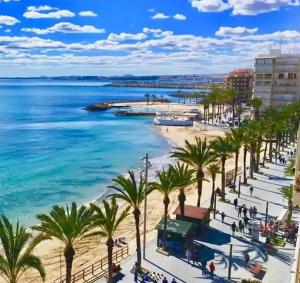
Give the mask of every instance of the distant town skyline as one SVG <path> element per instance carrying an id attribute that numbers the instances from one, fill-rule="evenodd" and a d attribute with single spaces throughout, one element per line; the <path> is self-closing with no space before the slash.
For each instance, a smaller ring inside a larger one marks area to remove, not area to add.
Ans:
<path id="1" fill-rule="evenodd" d="M 101 0 L 75 0 L 71 2 L 55 0 L 48 1 L 26 0 L 0 0 L 0 77 L 55 76 L 85 75 L 114 76 L 127 74 L 140 75 L 220 74 L 226 73 L 236 68 L 244 68 L 253 67 L 255 56 L 268 53 L 271 46 L 282 46 L 282 52 L 300 53 L 300 0 L 294 0 L 143 0 Z"/>

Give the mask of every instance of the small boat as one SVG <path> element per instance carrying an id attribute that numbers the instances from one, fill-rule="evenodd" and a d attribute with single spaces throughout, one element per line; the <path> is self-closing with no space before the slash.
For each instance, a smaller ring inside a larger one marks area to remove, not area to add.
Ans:
<path id="1" fill-rule="evenodd" d="M 111 106 L 109 104 L 105 103 L 98 103 L 94 104 L 87 106 L 83 108 L 84 110 L 92 112 L 101 111 L 105 111 L 111 109 Z"/>
<path id="2" fill-rule="evenodd" d="M 193 123 L 197 118 L 199 114 L 197 113 L 185 113 L 181 114 L 177 113 L 168 113 L 162 114 L 164 113 L 158 113 L 158 116 L 154 119 L 154 123 L 155 125 L 168 126 L 182 126 L 186 127 L 193 126 Z"/>

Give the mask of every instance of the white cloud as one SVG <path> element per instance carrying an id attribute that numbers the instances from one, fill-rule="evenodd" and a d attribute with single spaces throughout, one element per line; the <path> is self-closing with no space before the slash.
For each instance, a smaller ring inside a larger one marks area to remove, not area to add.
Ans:
<path id="1" fill-rule="evenodd" d="M 169 36 L 174 34 L 173 33 L 172 31 L 163 31 L 160 29 L 156 29 L 145 27 L 143 28 L 143 32 L 147 34 L 149 33 L 153 35 L 153 37 L 158 38 Z"/>
<path id="2" fill-rule="evenodd" d="M 90 25 L 79 26 L 68 22 L 63 22 L 56 24 L 53 26 L 45 29 L 35 28 L 22 28 L 22 31 L 26 32 L 30 32 L 38 34 L 42 34 L 57 33 L 57 32 L 64 33 L 105 33 L 105 29 L 100 29 Z"/>
<path id="3" fill-rule="evenodd" d="M 200 12 L 220 12 L 225 10 L 232 9 L 233 15 L 255 15 L 279 10 L 281 7 L 288 6 L 300 6 L 300 0 L 227 0 L 229 1 L 221 0 L 190 0 L 192 7 L 196 8 Z"/>
<path id="4" fill-rule="evenodd" d="M 12 26 L 20 22 L 19 20 L 13 17 L 4 15 L 0 15 L 0 24 L 10 26 Z"/>
<path id="5" fill-rule="evenodd" d="M 85 17 L 97 17 L 97 14 L 92 11 L 81 11 L 79 14 L 80 16 Z"/>
<path id="6" fill-rule="evenodd" d="M 197 11 L 204 12 L 218 12 L 226 10 L 230 8 L 232 6 L 229 4 L 222 1 L 224 0 L 191 0 L 191 6 L 195 8 L 199 10 Z M 241 0 L 243 1 L 245 0 Z"/>
<path id="7" fill-rule="evenodd" d="M 111 41 L 122 41 L 131 40 L 135 40 L 137 41 L 142 40 L 147 38 L 147 35 L 143 33 L 132 34 L 126 33 L 114 34 L 116 33 L 110 33 L 107 39 Z"/>
<path id="8" fill-rule="evenodd" d="M 3 32 L 8 33 L 12 32 L 11 31 L 11 29 L 7 29 Z"/>
<path id="9" fill-rule="evenodd" d="M 149 7 L 148 12 L 153 13 L 155 12 L 155 9 L 154 8 L 150 8 Z"/>
<path id="10" fill-rule="evenodd" d="M 157 13 L 151 17 L 152 19 L 157 20 L 161 20 L 170 18 L 170 16 L 166 15 L 163 13 Z"/>
<path id="11" fill-rule="evenodd" d="M 256 33 L 258 30 L 258 28 L 252 28 L 252 29 L 244 27 L 220 27 L 218 31 L 214 35 L 226 37 L 238 36 L 242 36 Z"/>
<path id="12" fill-rule="evenodd" d="M 174 19 L 183 21 L 186 20 L 186 16 L 178 13 L 173 16 Z"/>
<path id="13" fill-rule="evenodd" d="M 299 0 L 242 0 L 244 1 L 236 0 L 230 0 L 230 2 L 233 8 L 233 14 L 236 15 L 256 15 L 261 13 L 265 13 L 279 10 L 281 7 L 286 6 L 290 6 L 292 5 L 299 6 L 300 4 Z"/>
<path id="14" fill-rule="evenodd" d="M 48 18 L 59 19 L 69 17 L 74 17 L 75 15 L 74 13 L 68 10 L 60 10 L 57 8 L 51 7 L 46 5 L 44 6 L 31 6 L 27 7 L 27 11 L 22 15 L 26 18 L 37 19 L 44 18 Z"/>

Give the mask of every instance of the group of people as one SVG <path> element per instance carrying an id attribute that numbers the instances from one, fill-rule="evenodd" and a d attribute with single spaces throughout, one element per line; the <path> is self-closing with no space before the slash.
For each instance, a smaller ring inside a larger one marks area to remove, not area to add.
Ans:
<path id="1" fill-rule="evenodd" d="M 280 154 L 278 157 L 279 163 L 283 165 L 285 165 L 287 163 L 285 157 Z"/>
<path id="2" fill-rule="evenodd" d="M 199 261 L 198 257 L 198 253 L 196 249 L 192 250 L 188 248 L 186 250 L 185 256 L 187 260 L 188 264 L 189 263 L 191 262 L 193 265 L 197 265 Z M 207 273 L 207 265 L 208 263 L 206 259 L 202 259 L 200 262 L 200 267 L 202 270 L 202 275 L 206 275 Z M 216 268 L 214 263 L 212 262 L 211 262 L 208 267 L 211 275 L 213 276 Z"/>

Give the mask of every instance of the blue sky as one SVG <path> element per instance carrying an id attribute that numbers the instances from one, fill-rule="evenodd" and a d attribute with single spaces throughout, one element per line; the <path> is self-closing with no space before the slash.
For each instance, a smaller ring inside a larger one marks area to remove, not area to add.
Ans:
<path id="1" fill-rule="evenodd" d="M 252 66 L 256 55 L 269 52 L 270 46 L 276 46 L 281 41 L 284 52 L 300 53 L 300 0 L 100 0 L 74 0 L 70 1 L 52 0 L 0 0 L 0 76 L 81 75 L 111 75 L 134 74 L 138 75 L 153 74 L 192 74 L 225 73 L 234 68 Z"/>

